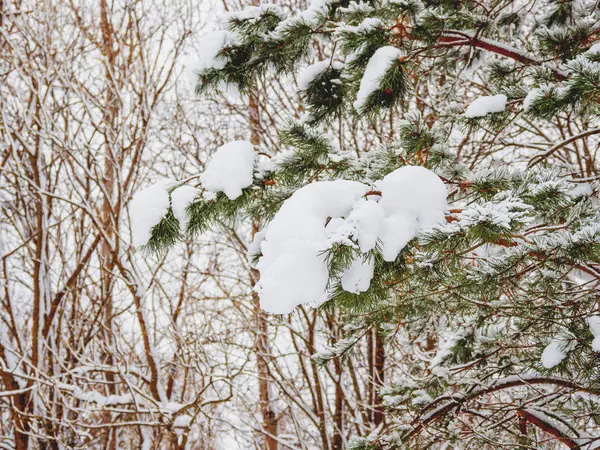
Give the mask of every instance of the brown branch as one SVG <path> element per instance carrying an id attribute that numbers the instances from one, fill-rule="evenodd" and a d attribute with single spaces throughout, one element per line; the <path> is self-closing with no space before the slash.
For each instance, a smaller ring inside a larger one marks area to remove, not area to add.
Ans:
<path id="1" fill-rule="evenodd" d="M 566 445 L 571 449 L 576 449 L 580 448 L 579 444 L 572 438 L 568 436 L 562 431 L 551 424 L 543 420 L 526 410 L 520 410 L 515 413 L 519 416 L 525 419 L 545 432 L 555 437 L 562 443 Z"/>
<path id="2" fill-rule="evenodd" d="M 475 37 L 468 34 L 456 31 L 445 31 L 437 40 L 445 46 L 471 46 L 482 50 L 509 58 L 527 65 L 540 65 L 542 62 L 507 46 L 482 38 Z M 557 79 L 562 80 L 566 79 L 565 75 L 555 68 L 554 72 Z"/>
<path id="3" fill-rule="evenodd" d="M 488 387 L 478 388 L 467 394 L 458 394 L 453 397 L 447 395 L 439 397 L 433 401 L 422 410 L 420 416 L 422 419 L 417 418 L 413 423 L 418 422 L 414 430 L 410 433 L 408 437 L 414 436 L 420 433 L 424 429 L 426 425 L 442 417 L 469 401 L 487 394 L 514 387 L 527 386 L 538 384 L 547 384 L 567 388 L 575 391 L 584 392 L 595 395 L 600 395 L 600 391 L 582 386 L 576 384 L 566 379 L 537 376 L 528 378 L 512 378 L 497 381 Z M 437 405 L 447 400 L 451 400 L 446 404 L 439 407 L 429 414 L 423 417 L 425 412 L 431 410 Z"/>
<path id="4" fill-rule="evenodd" d="M 98 234 L 86 253 L 73 272 L 65 284 L 64 288 L 56 294 L 50 305 L 50 309 L 45 318 L 42 333 L 44 340 L 48 337 L 51 325 L 56 314 L 59 305 L 62 299 L 72 287 L 75 283 L 79 275 L 91 258 L 95 250 L 101 239 L 101 235 Z"/>
<path id="5" fill-rule="evenodd" d="M 139 325 L 147 363 L 149 367 L 151 377 L 150 381 L 150 389 L 154 399 L 159 402 L 163 401 L 160 388 L 160 369 L 155 358 L 153 346 L 150 339 L 150 335 L 143 312 L 142 297 L 139 293 L 140 287 L 131 272 L 125 266 L 119 258 L 115 254 L 115 261 L 118 269 L 125 280 L 127 280 L 127 286 L 134 300 L 135 310 Z"/>
<path id="6" fill-rule="evenodd" d="M 536 165 L 546 158 L 550 156 L 560 149 L 569 144 L 577 140 L 596 134 L 600 134 L 600 128 L 594 128 L 596 129 L 587 130 L 579 134 L 572 136 L 565 140 L 555 145 L 543 154 L 537 155 L 532 158 L 529 162 L 527 167 L 530 168 Z"/>

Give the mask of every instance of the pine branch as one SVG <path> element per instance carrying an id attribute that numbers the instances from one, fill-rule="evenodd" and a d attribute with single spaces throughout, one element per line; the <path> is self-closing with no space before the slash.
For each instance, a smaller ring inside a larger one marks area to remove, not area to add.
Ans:
<path id="1" fill-rule="evenodd" d="M 518 377 L 509 377 L 495 381 L 492 385 L 485 387 L 476 387 L 470 393 L 464 394 L 445 395 L 435 399 L 422 410 L 419 416 L 414 422 L 416 426 L 406 437 L 408 438 L 413 437 L 421 432 L 427 424 L 440 419 L 461 406 L 465 403 L 485 395 L 495 392 L 515 387 L 537 385 L 550 385 L 567 388 L 574 391 L 583 392 L 594 395 L 600 395 L 600 390 L 585 387 L 577 384 L 566 379 L 561 378 L 537 376 L 528 376 Z M 435 406 L 447 400 L 451 401 L 435 408 Z M 423 414 L 428 411 L 429 413 Z"/>
<path id="2" fill-rule="evenodd" d="M 576 439 L 570 437 L 563 431 L 550 422 L 545 420 L 532 410 L 523 409 L 516 412 L 517 415 L 525 419 L 545 432 L 557 438 L 562 443 L 566 445 L 571 449 L 581 449 L 580 444 L 577 443 Z"/>
<path id="3" fill-rule="evenodd" d="M 536 59 L 510 46 L 481 37 L 478 37 L 468 32 L 449 30 L 445 30 L 437 40 L 445 46 L 471 46 L 492 53 L 504 56 L 527 65 L 533 65 L 540 66 L 545 62 Z M 567 78 L 565 74 L 558 69 L 553 69 L 556 78 L 561 81 Z"/>
<path id="4" fill-rule="evenodd" d="M 533 167 L 559 150 L 565 146 L 577 140 L 596 134 L 600 134 L 600 128 L 594 128 L 596 129 L 587 130 L 583 132 L 568 138 L 555 145 L 543 154 L 534 156 L 529 162 L 527 167 L 529 168 Z"/>

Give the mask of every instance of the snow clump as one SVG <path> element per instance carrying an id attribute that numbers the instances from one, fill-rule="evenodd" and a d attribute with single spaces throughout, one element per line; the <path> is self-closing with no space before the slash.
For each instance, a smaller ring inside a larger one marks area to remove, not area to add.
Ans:
<path id="1" fill-rule="evenodd" d="M 491 96 L 482 96 L 477 99 L 468 106 L 465 112 L 465 116 L 469 118 L 483 117 L 490 113 L 496 113 L 504 111 L 507 100 L 507 96 L 503 94 Z"/>
<path id="2" fill-rule="evenodd" d="M 363 109 L 368 98 L 373 92 L 379 89 L 380 83 L 382 79 L 388 71 L 398 59 L 404 56 L 403 51 L 393 46 L 384 46 L 377 50 L 370 59 L 368 63 L 362 78 L 356 100 L 353 105 L 356 111 Z"/>
<path id="3" fill-rule="evenodd" d="M 327 60 L 324 60 L 310 65 L 303 70 L 299 75 L 297 84 L 300 91 L 304 91 L 307 90 L 314 80 L 330 67 L 337 70 L 341 70 L 343 66 L 339 62 Z"/>
<path id="4" fill-rule="evenodd" d="M 223 192 L 230 200 L 234 200 L 242 194 L 242 190 L 252 184 L 255 158 L 254 146 L 250 142 L 244 141 L 232 141 L 218 148 L 205 170 L 200 177 L 201 183 L 206 190 L 212 193 Z"/>
<path id="5" fill-rule="evenodd" d="M 358 249 L 360 253 L 341 277 L 341 286 L 345 291 L 357 294 L 368 290 L 374 271 L 374 261 L 368 254 L 380 241 L 382 255 L 386 261 L 394 261 L 405 246 L 421 229 L 428 228 L 444 220 L 447 192 L 444 184 L 436 174 L 422 167 L 406 166 L 389 174 L 375 185 L 381 192 L 381 196 L 367 195 L 370 187 L 360 182 L 341 180 L 316 182 L 300 188 L 285 202 L 268 227 L 260 246 L 260 253 L 254 248 L 252 254 L 262 254 L 256 267 L 260 272 L 261 278 L 255 289 L 259 295 L 262 308 L 268 312 L 278 314 L 291 313 L 297 305 L 305 304 L 315 307 L 326 301 L 330 295 L 328 266 L 324 252 L 336 244 L 347 245 Z"/>
<path id="6" fill-rule="evenodd" d="M 600 316 L 595 315 L 595 316 L 588 317 L 587 321 L 591 332 L 594 337 L 592 344 L 592 349 L 597 352 L 600 352 Z"/>
<path id="7" fill-rule="evenodd" d="M 553 339 L 545 348 L 542 354 L 541 359 L 542 364 L 546 369 L 550 369 L 560 364 L 567 356 L 572 347 L 571 341 L 562 336 Z"/>
<path id="8" fill-rule="evenodd" d="M 166 215 L 170 206 L 170 202 L 168 189 L 173 186 L 176 182 L 170 179 L 166 179 L 150 186 L 136 193 L 129 204 L 129 211 L 131 222 L 132 242 L 135 247 L 140 247 L 146 245 L 150 239 L 152 230 Z"/>

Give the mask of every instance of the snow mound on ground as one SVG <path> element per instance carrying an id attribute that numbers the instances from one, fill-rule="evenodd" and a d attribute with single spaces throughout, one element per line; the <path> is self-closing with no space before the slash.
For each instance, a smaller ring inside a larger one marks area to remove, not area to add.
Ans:
<path id="1" fill-rule="evenodd" d="M 361 251 L 341 278 L 342 289 L 357 294 L 368 291 L 374 272 L 374 261 L 368 254 L 380 240 L 385 261 L 394 261 L 405 246 L 421 230 L 444 220 L 447 193 L 445 185 L 433 172 L 421 167 L 406 166 L 395 171 L 376 184 L 381 191 L 380 201 L 365 197 L 370 187 L 358 182 L 342 180 L 318 182 L 307 185 L 297 191 L 285 202 L 268 227 L 264 239 L 260 245 L 262 255 L 257 265 L 261 278 L 255 289 L 259 295 L 262 308 L 267 312 L 281 314 L 292 312 L 297 305 L 306 304 L 315 307 L 326 301 L 330 293 L 328 289 L 329 273 L 324 251 L 336 243 L 357 248 Z M 255 248 L 253 254 L 259 253 Z"/>
<path id="2" fill-rule="evenodd" d="M 132 242 L 135 247 L 146 245 L 151 236 L 152 228 L 158 224 L 165 216 L 169 210 L 170 204 L 168 189 L 175 184 L 175 181 L 167 179 L 154 184 L 136 193 L 129 204 L 129 212 L 131 220 L 131 224 Z"/>
<path id="3" fill-rule="evenodd" d="M 384 46 L 377 50 L 370 59 L 368 63 L 362 78 L 356 100 L 353 105 L 356 111 L 360 111 L 364 106 L 369 96 L 379 88 L 381 80 L 397 59 L 401 58 L 404 54 L 402 50 L 392 46 Z"/>
<path id="4" fill-rule="evenodd" d="M 465 116 L 469 118 L 482 117 L 486 116 L 489 113 L 495 113 L 504 111 L 507 100 L 507 96 L 503 94 L 491 96 L 482 96 L 477 99 L 468 106 L 465 112 Z"/>
<path id="5" fill-rule="evenodd" d="M 216 151 L 208 165 L 200 177 L 201 183 L 206 190 L 213 193 L 222 192 L 232 201 L 242 194 L 242 190 L 252 184 L 255 158 L 254 146 L 250 143 L 246 141 L 233 141 L 222 146 Z"/>

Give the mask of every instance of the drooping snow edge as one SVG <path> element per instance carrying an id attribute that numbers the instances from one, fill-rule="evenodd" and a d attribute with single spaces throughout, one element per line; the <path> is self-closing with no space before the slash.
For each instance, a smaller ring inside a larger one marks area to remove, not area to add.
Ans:
<path id="1" fill-rule="evenodd" d="M 369 60 L 362 78 L 356 100 L 353 104 L 355 110 L 360 111 L 364 108 L 369 96 L 374 92 L 379 89 L 381 80 L 396 61 L 404 56 L 404 52 L 400 49 L 392 46 L 385 46 L 378 49 Z"/>
<path id="2" fill-rule="evenodd" d="M 503 94 L 491 96 L 481 96 L 470 104 L 465 111 L 465 116 L 468 118 L 474 118 L 483 117 L 490 113 L 494 113 L 503 112 L 505 109 L 507 101 L 507 96 Z"/>
<path id="3" fill-rule="evenodd" d="M 423 167 L 407 166 L 390 173 L 376 185 L 381 191 L 380 201 L 364 198 L 370 187 L 362 183 L 343 180 L 316 182 L 300 188 L 284 203 L 262 236 L 253 244 L 252 254 L 260 256 L 256 265 L 261 277 L 254 290 L 259 294 L 261 309 L 274 314 L 290 314 L 298 305 L 319 306 L 331 296 L 329 269 L 324 252 L 336 244 L 351 246 L 361 253 L 340 278 L 341 288 L 356 295 L 368 291 L 374 272 L 374 264 L 367 254 L 379 243 L 385 261 L 394 261 L 407 244 L 422 230 L 444 220 L 447 192 L 445 185 L 437 175 Z"/>
<path id="4" fill-rule="evenodd" d="M 240 140 L 230 142 L 223 145 L 216 150 L 206 168 L 200 177 L 203 188 L 214 194 L 222 191 L 230 200 L 234 200 L 242 195 L 242 190 L 250 186 L 253 181 L 254 166 L 256 158 L 254 149 L 254 145 L 247 141 Z"/>

